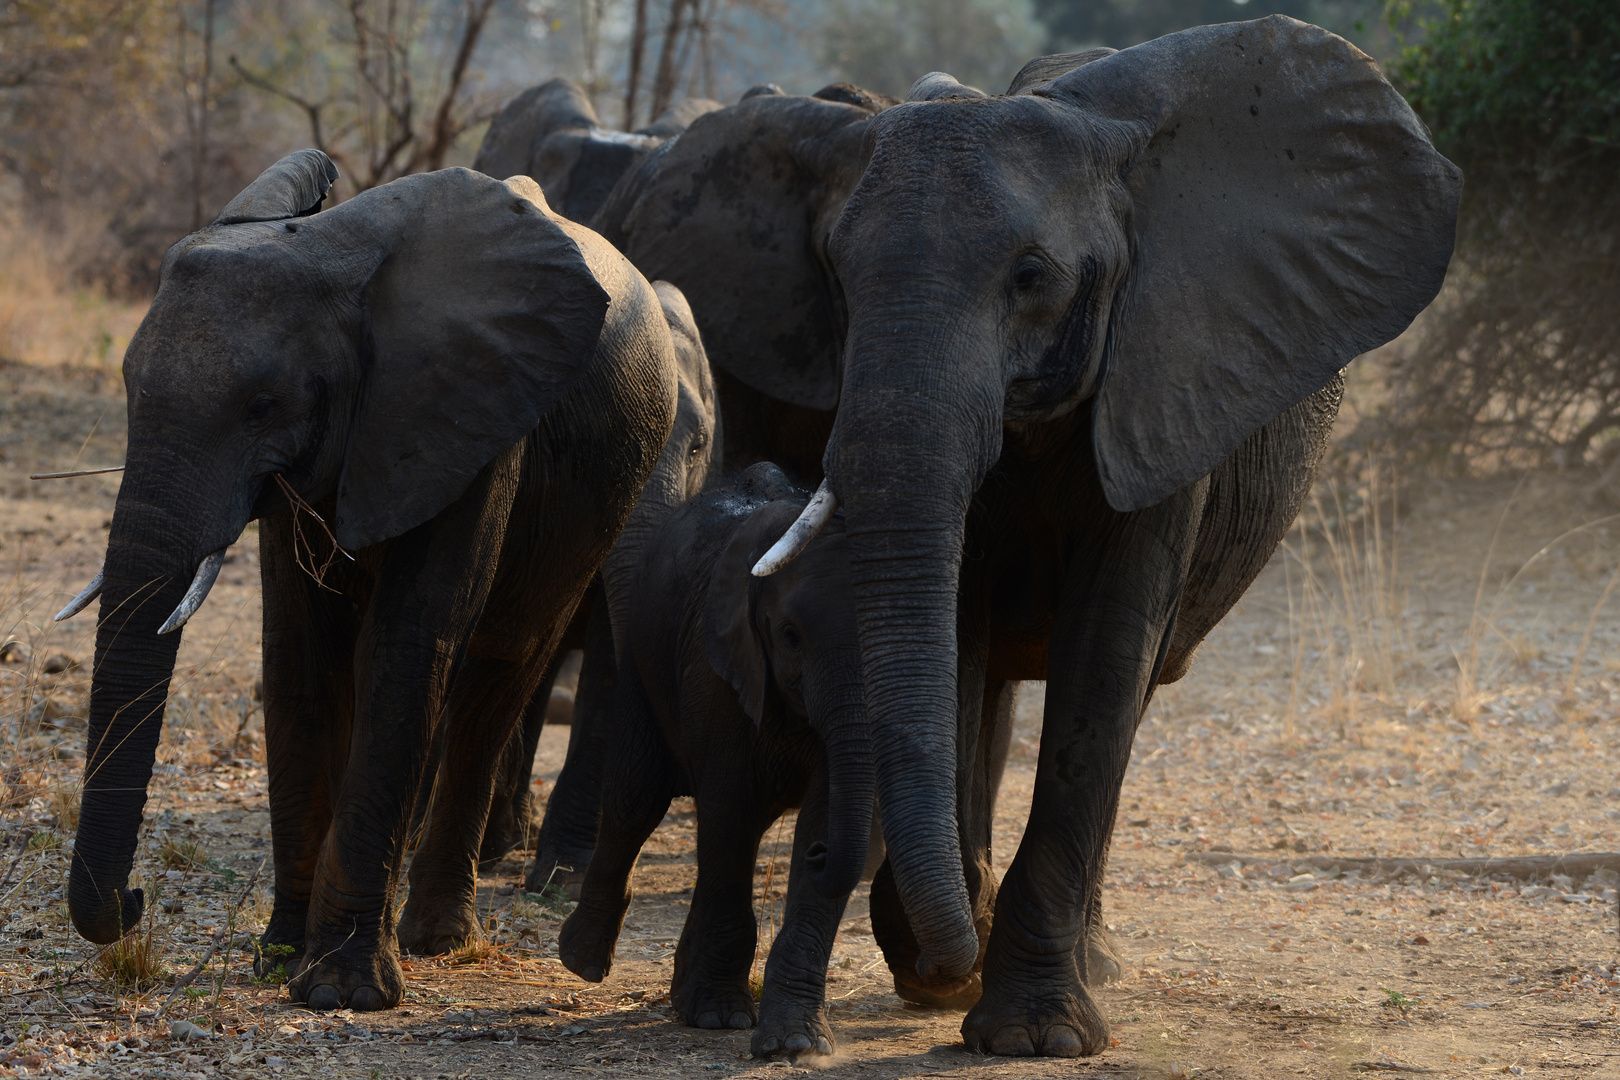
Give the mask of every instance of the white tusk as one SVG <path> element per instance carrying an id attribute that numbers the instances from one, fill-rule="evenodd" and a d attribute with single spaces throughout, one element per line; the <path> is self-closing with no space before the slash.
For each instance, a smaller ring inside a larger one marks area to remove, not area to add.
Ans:
<path id="1" fill-rule="evenodd" d="M 104 582 L 104 571 L 98 571 L 90 584 L 56 615 L 53 621 L 61 622 L 77 614 L 92 602 L 101 592 Z"/>
<path id="2" fill-rule="evenodd" d="M 752 574 L 757 577 L 769 576 L 782 568 L 803 552 L 834 514 L 837 509 L 838 501 L 825 478 L 802 513 L 783 535 L 753 567 Z"/>
<path id="3" fill-rule="evenodd" d="M 193 616 L 203 603 L 215 581 L 223 564 L 225 552 L 223 547 L 206 557 L 199 566 L 192 584 L 175 610 L 158 630 L 158 634 L 167 634 L 180 628 Z"/>

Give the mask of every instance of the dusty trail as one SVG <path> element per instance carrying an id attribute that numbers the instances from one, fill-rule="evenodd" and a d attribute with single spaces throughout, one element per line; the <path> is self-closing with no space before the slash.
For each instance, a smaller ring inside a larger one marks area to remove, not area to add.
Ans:
<path id="1" fill-rule="evenodd" d="M 1597 526 L 1560 541 L 1505 588 L 1500 584 L 1547 542 L 1616 510 L 1571 476 L 1512 487 L 1431 489 L 1391 527 L 1385 508 L 1373 554 L 1367 503 L 1327 498 L 1308 538 L 1299 532 L 1202 652 L 1189 678 L 1161 692 L 1140 732 L 1123 799 L 1108 882 L 1108 918 L 1128 963 L 1124 979 L 1100 991 L 1120 1045 L 1086 1063 L 973 1058 L 959 1049 L 959 1016 L 904 1008 L 893 995 L 857 894 L 838 938 L 829 988 L 840 1053 L 820 1071 L 831 1077 L 963 1076 L 1334 1077 L 1356 1074 L 1620 1076 L 1615 875 L 1528 882 L 1417 874 L 1388 878 L 1333 871 L 1331 859 L 1620 852 L 1620 781 L 1613 776 L 1620 728 L 1620 607 L 1592 612 L 1620 562 L 1620 525 Z M 213 1031 L 189 1042 L 149 1015 L 217 937 L 257 933 L 269 908 L 262 883 L 239 910 L 231 904 L 268 849 L 261 724 L 254 698 L 259 642 L 255 537 L 236 545 L 210 601 L 187 631 L 138 865 L 152 902 L 153 990 L 120 986 L 97 950 L 72 934 L 61 898 L 88 686 L 91 618 L 51 627 L 52 614 L 95 572 L 118 476 L 30 484 L 28 471 L 116 463 L 121 452 L 122 390 L 103 372 L 0 365 L 0 646 L 15 636 L 0 673 L 0 1075 L 239 1076 L 541 1076 L 563 1068 L 598 1076 L 778 1076 L 791 1067 L 747 1059 L 747 1032 L 694 1032 L 672 1020 L 664 991 L 695 872 L 691 805 L 677 803 L 643 855 L 616 971 L 600 988 L 580 983 L 554 960 L 562 908 L 524 897 L 515 859 L 482 878 L 491 942 L 449 958 L 411 961 L 409 1002 L 391 1013 L 316 1015 L 288 1005 L 279 986 L 254 984 L 241 951 L 211 964 L 166 1015 Z M 1003 870 L 1016 849 L 1033 782 L 1041 687 L 1028 686 L 1020 702 L 1020 726 L 998 813 L 994 850 Z M 767 836 L 756 889 L 764 925 L 778 910 L 791 822 Z M 535 771 L 545 792 L 560 762 L 567 730 L 548 730 Z M 1266 858 L 1238 868 L 1183 855 L 1225 851 Z M 58 655 L 82 664 L 46 674 Z"/>

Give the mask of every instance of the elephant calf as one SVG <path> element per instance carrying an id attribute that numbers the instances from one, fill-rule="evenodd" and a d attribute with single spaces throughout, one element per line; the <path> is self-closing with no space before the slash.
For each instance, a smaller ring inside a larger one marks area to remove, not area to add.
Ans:
<path id="1" fill-rule="evenodd" d="M 629 878 L 641 847 L 678 794 L 692 794 L 697 804 L 699 871 L 692 904 L 675 956 L 671 996 L 686 1023 L 702 1028 L 749 1028 L 757 1019 L 748 979 L 756 942 L 751 883 L 761 835 L 785 810 L 800 805 L 784 922 L 770 954 L 753 1053 L 831 1053 L 833 1040 L 823 1007 L 826 968 L 839 919 L 869 855 L 874 785 L 841 522 L 832 522 L 796 561 L 768 579 L 751 576 L 750 569 L 805 507 L 806 493 L 793 487 L 775 466 L 764 462 L 699 496 L 672 514 L 651 545 L 634 583 L 638 604 L 621 627 L 618 694 L 608 741 L 617 748 L 603 781 L 601 827 L 577 908 L 561 929 L 558 954 L 568 968 L 593 983 L 606 977 L 630 897 Z"/>

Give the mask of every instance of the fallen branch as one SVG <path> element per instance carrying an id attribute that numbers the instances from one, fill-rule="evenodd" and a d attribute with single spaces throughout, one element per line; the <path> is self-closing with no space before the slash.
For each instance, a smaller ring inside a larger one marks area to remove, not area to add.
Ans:
<path id="1" fill-rule="evenodd" d="M 1221 852 L 1188 852 L 1184 857 L 1186 862 L 1209 866 L 1224 866 L 1237 863 L 1243 866 L 1265 866 L 1283 863 L 1293 867 L 1343 871 L 1358 870 L 1374 874 L 1383 874 L 1451 872 L 1471 876 L 1503 874 L 1522 880 L 1564 874 L 1578 881 L 1602 870 L 1620 871 L 1620 853 L 1574 853 L 1561 855 L 1475 858 L 1384 858 L 1316 856 L 1293 857 L 1261 855 L 1243 855 Z"/>

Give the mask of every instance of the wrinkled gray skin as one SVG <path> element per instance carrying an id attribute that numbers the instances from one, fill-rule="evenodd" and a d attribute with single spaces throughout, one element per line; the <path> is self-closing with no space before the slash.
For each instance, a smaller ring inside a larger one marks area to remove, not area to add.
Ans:
<path id="1" fill-rule="evenodd" d="M 738 383 L 778 409 L 836 415 L 820 463 L 845 512 L 856 617 L 889 862 L 873 884 L 873 923 L 903 997 L 972 1006 L 962 1027 L 969 1048 L 1004 1054 L 1092 1055 L 1108 1044 L 1107 1024 L 1085 986 L 1106 850 L 1134 731 L 1155 685 L 1181 677 L 1198 642 L 1243 593 L 1297 514 L 1338 407 L 1339 372 L 1353 357 L 1398 335 L 1438 291 L 1450 257 L 1461 178 L 1367 56 L 1325 30 L 1274 17 L 1185 31 L 1128 50 L 1039 59 L 999 98 L 930 75 L 913 101 L 879 111 L 822 99 L 766 95 L 705 116 L 616 190 L 596 223 L 644 272 L 676 282 L 689 296 L 720 384 L 729 453 L 773 456 L 770 425 L 750 426 L 726 395 Z M 989 811 L 1015 679 L 1049 682 L 1034 802 L 1018 854 L 998 891 L 989 860 Z"/>
<path id="2" fill-rule="evenodd" d="M 507 741 L 557 639 L 630 510 L 670 432 L 676 395 L 676 353 L 652 287 L 600 237 L 551 213 L 532 180 L 501 183 L 462 168 L 408 177 L 317 213 L 336 171 L 322 153 L 302 150 L 273 166 L 206 227 L 169 250 L 157 295 L 125 357 L 129 420 L 127 467 L 110 530 L 98 626 L 84 794 L 67 899 L 76 928 L 93 942 L 112 942 L 138 922 L 144 897 L 127 886 L 180 633 L 158 633 L 200 566 L 259 519 L 263 578 L 265 714 L 276 902 L 262 943 L 291 950 L 292 995 L 317 1009 L 391 1007 L 404 997 L 393 920 L 409 815 L 440 722 L 449 760 L 476 762 L 466 747 Z M 441 775 L 437 796 L 453 805 L 474 790 L 486 804 L 493 777 L 462 767 Z M 308 508 L 289 508 L 278 475 Z"/>
<path id="3" fill-rule="evenodd" d="M 587 592 L 560 639 L 558 653 L 570 646 L 585 648 L 567 760 L 550 794 L 545 825 L 539 829 L 537 861 L 529 876 L 532 892 L 551 883 L 577 892 L 594 843 L 600 800 L 605 715 L 611 708 L 616 668 L 611 626 L 622 625 L 632 604 L 631 578 L 649 541 L 670 513 L 702 489 L 721 446 L 713 382 L 691 312 L 681 292 L 666 282 L 653 283 L 675 352 L 676 393 L 674 425 L 629 516 L 599 570 L 600 583 Z M 530 823 L 530 777 L 556 667 L 555 658 L 525 711 L 522 724 L 503 751 L 498 743 L 467 748 L 482 761 L 440 760 L 441 778 L 472 767 L 496 778 L 487 819 L 476 801 L 439 802 L 410 865 L 410 894 L 397 931 L 402 950 L 423 956 L 446 952 L 477 932 L 475 863 L 497 859 L 522 841 L 519 832 Z"/>
<path id="4" fill-rule="evenodd" d="M 832 1053 L 833 1037 L 823 1009 L 829 954 L 849 893 L 862 877 L 872 830 L 874 772 L 861 684 L 843 523 L 835 519 L 797 560 L 771 578 L 753 577 L 749 569 L 805 507 L 808 497 L 771 464 L 760 464 L 704 492 L 673 514 L 648 545 L 634 582 L 636 602 L 621 625 L 619 696 L 606 726 L 614 752 L 606 763 L 600 831 L 577 907 L 559 933 L 559 957 L 570 969 L 593 983 L 607 976 L 630 897 L 629 878 L 641 848 L 676 796 L 693 795 L 697 807 L 698 873 L 690 910 L 674 959 L 671 998 L 686 1024 L 706 1028 L 751 1028 L 756 1011 L 748 978 L 757 947 L 752 880 L 761 837 L 785 810 L 800 805 L 782 927 L 771 945 L 753 1046 L 756 1055 Z"/>
<path id="5" fill-rule="evenodd" d="M 575 82 L 557 77 L 522 92 L 506 104 L 491 124 L 475 158 L 472 168 L 498 178 L 522 174 L 537 180 L 554 210 L 575 221 L 589 224 L 620 177 L 648 153 L 686 128 L 698 116 L 723 106 L 709 99 L 687 99 L 677 103 L 648 126 L 630 134 L 602 126 L 587 95 Z"/>

